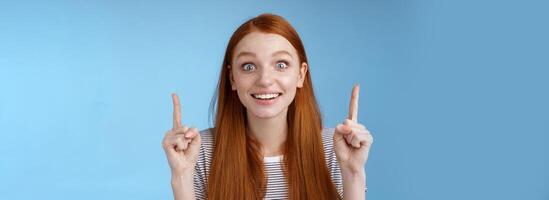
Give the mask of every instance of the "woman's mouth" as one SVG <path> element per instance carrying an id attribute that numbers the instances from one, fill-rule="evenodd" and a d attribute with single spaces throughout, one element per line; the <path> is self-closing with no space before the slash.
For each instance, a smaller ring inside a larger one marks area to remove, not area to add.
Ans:
<path id="1" fill-rule="evenodd" d="M 259 94 L 251 94 L 251 96 L 255 99 L 256 103 L 260 104 L 261 105 L 269 105 L 274 103 L 278 97 L 282 95 L 282 93 L 263 93 Z"/>

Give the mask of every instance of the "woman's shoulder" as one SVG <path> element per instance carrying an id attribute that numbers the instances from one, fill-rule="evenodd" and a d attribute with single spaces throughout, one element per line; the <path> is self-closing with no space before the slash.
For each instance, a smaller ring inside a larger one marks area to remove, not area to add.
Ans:
<path id="1" fill-rule="evenodd" d="M 213 146 L 213 140 L 214 142 L 213 133 L 213 128 L 208 128 L 200 131 L 201 141 L 201 146 L 208 148 L 206 149 L 211 149 Z"/>
<path id="2" fill-rule="evenodd" d="M 335 163 L 336 162 L 335 151 L 333 143 L 333 137 L 335 129 L 333 128 L 323 128 L 321 133 L 325 156 L 327 162 L 331 165 Z"/>
<path id="3" fill-rule="evenodd" d="M 213 133 L 213 128 L 207 128 L 199 131 L 201 135 L 201 137 L 212 137 Z"/>
<path id="4" fill-rule="evenodd" d="M 323 143 L 325 146 L 329 145 L 330 149 L 333 145 L 333 137 L 335 129 L 336 128 L 332 128 L 324 127 L 321 132 Z"/>

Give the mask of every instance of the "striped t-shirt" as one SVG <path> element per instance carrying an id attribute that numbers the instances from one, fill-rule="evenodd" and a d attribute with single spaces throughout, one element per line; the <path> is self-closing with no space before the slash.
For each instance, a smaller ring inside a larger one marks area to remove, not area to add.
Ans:
<path id="1" fill-rule="evenodd" d="M 211 158 L 213 154 L 213 148 L 214 138 L 211 129 L 200 131 L 202 141 L 198 160 L 196 165 L 194 177 L 194 184 L 195 194 L 197 199 L 206 199 L 207 184 L 207 180 L 211 163 Z M 267 185 L 265 199 L 287 199 L 288 192 L 285 178 L 282 167 L 282 156 L 274 156 L 272 157 L 264 157 L 265 170 L 267 177 Z M 322 131 L 322 137 L 326 161 L 325 161 L 333 182 L 341 199 L 343 196 L 343 188 L 340 170 L 333 146 L 333 140 L 334 128 L 324 128 Z"/>

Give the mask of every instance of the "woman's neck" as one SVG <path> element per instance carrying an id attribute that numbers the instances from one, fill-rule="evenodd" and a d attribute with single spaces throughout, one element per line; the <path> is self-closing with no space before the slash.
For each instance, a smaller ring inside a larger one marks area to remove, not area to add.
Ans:
<path id="1" fill-rule="evenodd" d="M 258 118 L 252 114 L 248 112 L 247 114 L 248 118 L 248 122 L 251 133 L 256 140 L 261 144 L 262 152 L 263 156 L 267 157 L 279 155 L 283 154 L 284 149 L 284 145 L 287 137 L 287 108 L 277 116 L 270 118 Z"/>

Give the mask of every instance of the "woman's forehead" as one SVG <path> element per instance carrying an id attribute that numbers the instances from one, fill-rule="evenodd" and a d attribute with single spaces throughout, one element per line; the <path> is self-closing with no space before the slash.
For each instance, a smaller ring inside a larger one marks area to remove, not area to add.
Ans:
<path id="1" fill-rule="evenodd" d="M 282 51 L 287 51 L 292 57 L 296 57 L 296 50 L 288 40 L 282 36 L 277 34 L 257 32 L 253 32 L 243 37 L 236 46 L 233 54 L 235 57 L 244 52 L 249 53 L 254 53 L 257 57 L 270 56 L 274 53 Z"/>

